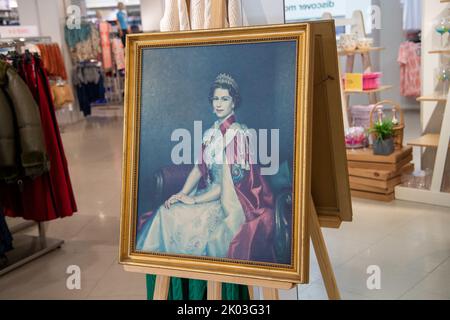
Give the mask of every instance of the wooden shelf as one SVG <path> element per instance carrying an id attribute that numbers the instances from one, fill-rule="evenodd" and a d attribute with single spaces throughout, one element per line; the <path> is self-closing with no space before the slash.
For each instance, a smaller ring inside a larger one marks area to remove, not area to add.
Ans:
<path id="1" fill-rule="evenodd" d="M 338 54 L 341 56 L 346 56 L 360 54 L 364 54 L 370 52 L 378 52 L 386 49 L 383 47 L 373 47 L 369 49 L 359 49 L 348 51 L 342 50 L 338 50 Z"/>
<path id="2" fill-rule="evenodd" d="M 445 97 L 440 97 L 431 95 L 429 96 L 422 96 L 418 98 L 417 97 L 417 101 L 422 102 L 446 102 L 447 100 L 447 98 Z"/>
<path id="3" fill-rule="evenodd" d="M 375 93 L 391 89 L 394 87 L 390 85 L 383 85 L 385 86 L 381 86 L 377 89 L 360 91 L 352 90 L 345 90 L 344 93 L 347 94 L 368 94 Z"/>
<path id="4" fill-rule="evenodd" d="M 443 49 L 439 50 L 435 50 L 429 51 L 429 54 L 450 54 L 450 49 Z"/>
<path id="5" fill-rule="evenodd" d="M 399 200 L 409 201 L 414 202 L 421 203 L 425 203 L 437 206 L 450 207 L 450 193 L 440 192 L 435 192 L 428 190 L 417 189 L 400 186 L 395 187 L 395 198 Z"/>
<path id="6" fill-rule="evenodd" d="M 424 147 L 433 147 L 437 148 L 439 145 L 440 135 L 438 134 L 427 134 L 417 139 L 411 141 L 407 143 L 407 144 L 411 146 Z"/>
<path id="7" fill-rule="evenodd" d="M 355 149 L 347 149 L 346 152 L 348 161 L 359 161 L 375 163 L 385 163 L 396 164 L 413 153 L 412 147 L 404 147 L 399 150 L 395 150 L 392 154 L 387 156 L 375 155 L 373 153 L 373 148 Z"/>

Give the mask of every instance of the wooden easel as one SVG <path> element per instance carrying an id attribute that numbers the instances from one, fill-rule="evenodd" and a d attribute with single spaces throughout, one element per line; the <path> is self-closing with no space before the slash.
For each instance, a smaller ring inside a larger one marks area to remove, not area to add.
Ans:
<path id="1" fill-rule="evenodd" d="M 304 252 L 305 259 L 301 261 L 306 271 L 309 261 L 309 236 L 312 241 L 329 299 L 336 300 L 340 299 L 340 295 L 321 229 L 322 227 L 333 228 L 339 228 L 342 222 L 352 220 L 352 212 L 344 134 L 338 61 L 336 46 L 336 40 L 335 27 L 333 21 L 321 21 L 295 26 L 282 26 L 287 29 L 294 28 L 307 27 L 308 68 L 305 77 L 308 84 L 308 106 L 312 112 L 308 121 L 313 121 L 310 144 L 310 158 L 307 164 L 311 169 L 306 188 L 311 195 L 307 200 L 305 210 L 307 231 L 303 239 L 304 243 L 308 242 Z M 254 286 L 263 288 L 263 297 L 267 300 L 279 300 L 279 289 L 289 290 L 295 287 L 296 283 L 284 282 L 264 277 L 260 278 L 209 273 L 202 270 L 197 272 L 180 270 L 172 265 L 168 268 L 145 266 L 130 263 L 129 237 L 127 233 L 121 247 L 121 258 L 124 264 L 125 271 L 157 275 L 154 293 L 154 300 L 167 300 L 170 282 L 170 277 L 176 277 L 203 280 L 207 281 L 207 300 L 221 300 L 222 283 L 235 283 L 249 286 L 251 299 Z M 128 231 L 136 225 L 125 219 L 122 222 L 122 231 Z M 130 89 L 135 87 L 134 81 L 130 81 L 127 85 Z M 307 283 L 307 272 L 302 277 L 302 282 Z M 127 206 L 129 202 L 125 201 L 123 207 L 125 211 L 129 210 Z M 128 64 L 133 69 L 131 59 Z M 134 114 L 130 113 L 129 118 Z"/>
<path id="2" fill-rule="evenodd" d="M 312 204 L 309 219 L 310 234 L 324 283 L 330 300 L 340 300 L 340 295 L 331 263 L 329 257 L 321 229 L 321 227 L 315 206 Z M 156 277 L 156 281 L 153 300 L 167 300 L 169 291 L 170 277 L 159 275 Z M 222 300 L 222 284 L 211 279 L 207 284 L 207 300 Z M 267 284 L 255 281 L 253 286 L 259 286 L 263 288 L 263 298 L 266 300 L 279 300 L 278 288 L 264 287 Z M 250 285 L 249 290 L 251 299 L 253 300 L 253 289 Z"/>

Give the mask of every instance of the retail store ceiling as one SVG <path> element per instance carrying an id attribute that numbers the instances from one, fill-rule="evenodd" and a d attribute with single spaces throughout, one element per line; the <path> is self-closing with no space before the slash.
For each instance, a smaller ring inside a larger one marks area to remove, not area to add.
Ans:
<path id="1" fill-rule="evenodd" d="M 106 8 L 117 7 L 118 0 L 85 0 L 86 2 L 86 7 L 89 8 Z M 123 3 L 127 6 L 136 5 L 140 5 L 140 0 L 122 0 Z"/>

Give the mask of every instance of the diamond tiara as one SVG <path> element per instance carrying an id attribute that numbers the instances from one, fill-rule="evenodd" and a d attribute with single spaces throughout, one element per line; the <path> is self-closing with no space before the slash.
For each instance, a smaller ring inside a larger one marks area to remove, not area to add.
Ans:
<path id="1" fill-rule="evenodd" d="M 222 73 L 218 75 L 215 81 L 215 83 L 220 84 L 226 84 L 232 86 L 237 92 L 238 90 L 238 86 L 235 80 L 229 75 L 225 73 Z"/>

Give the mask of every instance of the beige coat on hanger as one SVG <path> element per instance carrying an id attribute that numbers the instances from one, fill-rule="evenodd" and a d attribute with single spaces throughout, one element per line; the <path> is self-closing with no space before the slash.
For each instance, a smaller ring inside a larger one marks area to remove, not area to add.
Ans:
<path id="1" fill-rule="evenodd" d="M 232 27 L 238 27 L 243 25 L 242 5 L 241 0 L 228 0 L 228 16 L 229 26 Z"/>
<path id="2" fill-rule="evenodd" d="M 189 16 L 187 8 L 186 1 L 184 0 L 165 0 L 165 8 L 164 15 L 160 22 L 160 31 L 171 31 L 190 30 L 190 25 Z"/>
<path id="3" fill-rule="evenodd" d="M 165 12 L 160 24 L 161 31 L 170 31 L 187 30 L 210 29 L 231 27 L 242 26 L 242 19 L 241 0 L 187 0 L 165 0 Z"/>

